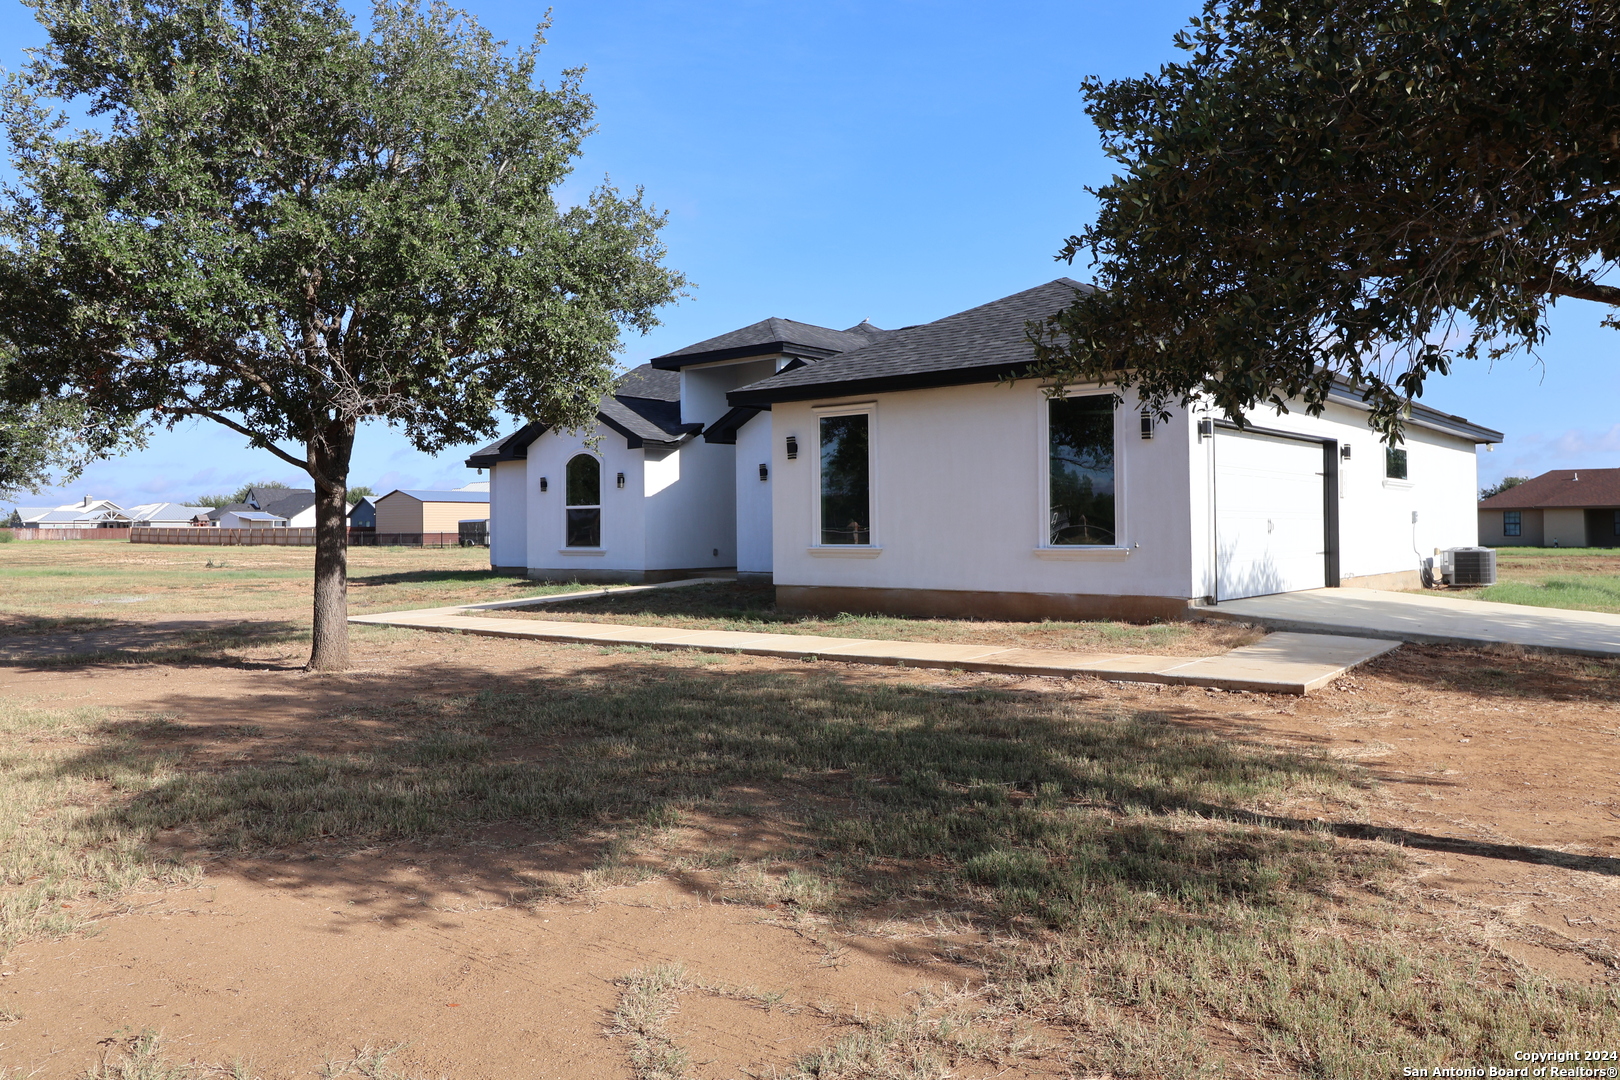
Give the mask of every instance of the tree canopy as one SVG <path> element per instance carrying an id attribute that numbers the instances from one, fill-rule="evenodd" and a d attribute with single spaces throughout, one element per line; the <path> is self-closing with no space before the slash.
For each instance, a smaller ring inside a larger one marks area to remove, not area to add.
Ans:
<path id="1" fill-rule="evenodd" d="M 1459 357 L 1493 358 L 1536 347 L 1547 334 L 1547 310 L 1562 297 L 1620 306 L 1620 289 L 1602 280 L 1620 253 L 1620 9 L 1615 0 L 1212 0 L 1176 42 L 1188 57 L 1141 78 L 1084 83 L 1088 111 L 1121 172 L 1095 193 L 1102 203 L 1095 223 L 1067 241 L 1059 258 L 1091 255 L 1099 289 L 1033 330 L 1041 371 L 1057 379 L 1133 385 L 1151 402 L 1209 400 L 1236 419 L 1258 406 L 1297 401 L 1319 412 L 1335 378 L 1351 385 L 1373 406 L 1372 424 L 1398 439 L 1402 408 Z"/>
<path id="2" fill-rule="evenodd" d="M 611 384 L 620 331 L 656 326 L 655 310 L 681 293 L 683 277 L 663 265 L 662 214 L 605 182 L 574 207 L 555 198 L 592 128 L 593 106 L 574 70 L 550 89 L 534 77 L 544 26 L 531 47 L 510 52 L 462 12 L 407 0 L 378 3 L 365 33 L 331 0 L 32 0 L 51 43 L 6 84 L 4 120 L 19 181 L 6 189 L 0 217 L 0 330 L 17 354 L 0 395 L 18 403 L 72 393 L 89 404 L 171 425 L 194 417 L 217 421 L 310 475 L 318 496 L 313 668 L 346 666 L 344 492 L 357 423 L 376 417 L 398 426 L 423 452 L 494 435 L 503 412 L 570 428 L 586 425 Z M 72 101 L 96 121 L 94 129 L 71 130 L 60 108 Z"/>

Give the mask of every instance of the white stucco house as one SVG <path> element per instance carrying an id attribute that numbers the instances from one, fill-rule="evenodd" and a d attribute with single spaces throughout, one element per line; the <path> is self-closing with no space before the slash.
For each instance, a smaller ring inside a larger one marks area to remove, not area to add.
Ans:
<path id="1" fill-rule="evenodd" d="M 755 455 L 735 447 L 738 424 L 760 410 L 733 410 L 726 400 L 728 391 L 763 380 L 787 366 L 817 360 L 864 345 L 881 332 L 864 325 L 844 332 L 783 319 L 768 319 L 641 365 L 622 376 L 614 394 L 600 403 L 594 428 L 574 433 L 533 423 L 469 456 L 467 466 L 489 470 L 491 565 L 551 580 L 657 582 L 713 571 L 745 570 L 758 576 L 770 573 L 770 485 L 738 473 Z M 768 444 L 767 422 L 748 435 Z"/>
<path id="2" fill-rule="evenodd" d="M 1414 404 L 1404 445 L 1388 451 L 1366 425 L 1366 408 L 1347 387 L 1333 397 L 1323 415 L 1256 413 L 1241 430 L 1210 410 L 1178 409 L 1162 422 L 1101 387 L 1070 387 L 1056 398 L 1029 371 L 1026 325 L 1067 305 L 1082 284 L 1061 279 L 934 322 L 890 332 L 863 325 L 844 332 L 773 319 L 656 359 L 627 377 L 626 385 L 663 403 L 662 440 L 628 433 L 594 453 L 569 435 L 526 429 L 474 456 L 468 464 L 493 467 L 492 562 L 551 578 L 587 564 L 643 580 L 734 566 L 742 577 L 775 582 L 779 605 L 800 610 L 960 615 L 994 618 L 1175 617 L 1192 604 L 1333 585 L 1417 587 L 1419 563 L 1436 549 L 1477 543 L 1475 447 L 1502 434 Z M 605 482 L 570 492 L 557 480 L 585 455 Z"/>

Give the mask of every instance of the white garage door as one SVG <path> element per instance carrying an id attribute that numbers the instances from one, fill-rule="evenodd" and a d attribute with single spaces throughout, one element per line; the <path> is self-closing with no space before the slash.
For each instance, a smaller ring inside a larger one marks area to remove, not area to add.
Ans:
<path id="1" fill-rule="evenodd" d="M 1218 601 L 1323 587 L 1325 583 L 1325 554 L 1323 452 L 1321 444 L 1222 430 L 1215 441 Z"/>

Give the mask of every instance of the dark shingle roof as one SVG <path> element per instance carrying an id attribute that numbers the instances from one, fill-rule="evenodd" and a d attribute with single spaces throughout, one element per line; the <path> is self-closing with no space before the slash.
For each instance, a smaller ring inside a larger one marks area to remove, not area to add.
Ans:
<path id="1" fill-rule="evenodd" d="M 1090 292 L 1091 287 L 1065 277 L 1054 281 L 930 323 L 888 333 L 862 348 L 812 365 L 788 371 L 730 393 L 727 400 L 733 405 L 768 406 L 771 402 L 803 400 L 835 394 L 867 393 L 993 381 L 1023 371 L 1034 357 L 1026 333 L 1026 323 L 1052 315 L 1072 302 L 1077 292 Z"/>
<path id="2" fill-rule="evenodd" d="M 663 443 L 675 442 L 702 429 L 702 424 L 681 424 L 679 403 L 680 375 L 674 371 L 662 371 L 643 363 L 620 377 L 614 394 L 599 403 L 597 418 L 605 425 L 625 437 L 629 448 L 638 448 L 648 442 Z M 474 468 L 489 468 L 500 462 L 526 459 L 528 447 L 550 428 L 536 421 L 475 452 L 466 459 L 466 466 Z"/>
<path id="3" fill-rule="evenodd" d="M 865 322 L 845 332 L 810 324 L 773 317 L 683 348 L 652 360 L 652 367 L 667 370 L 677 370 L 686 365 L 732 359 L 785 354 L 810 358 L 824 358 L 860 348 L 885 332 Z"/>
<path id="4" fill-rule="evenodd" d="M 1533 478 L 1479 502 L 1480 509 L 1597 508 L 1620 507 L 1620 468 L 1604 469 L 1554 470 Z"/>
<path id="5" fill-rule="evenodd" d="M 620 376 L 613 395 L 619 398 L 629 397 L 663 401 L 678 401 L 680 397 L 680 374 L 676 371 L 660 370 L 644 363 Z"/>
<path id="6" fill-rule="evenodd" d="M 314 505 L 317 497 L 313 490 L 291 490 L 280 494 L 277 489 L 266 489 L 267 498 L 261 500 L 261 509 L 279 516 L 290 518 Z"/>

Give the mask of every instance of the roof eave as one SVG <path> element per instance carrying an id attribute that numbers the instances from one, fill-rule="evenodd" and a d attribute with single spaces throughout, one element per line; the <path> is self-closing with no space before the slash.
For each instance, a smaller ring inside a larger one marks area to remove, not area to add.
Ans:
<path id="1" fill-rule="evenodd" d="M 656 369 L 670 371 L 677 371 L 684 367 L 720 361 L 788 355 L 821 359 L 839 355 L 839 351 L 785 341 L 774 341 L 695 353 L 673 354 L 655 358 L 648 362 Z"/>
<path id="2" fill-rule="evenodd" d="M 1032 361 L 1019 361 L 971 367 L 823 382 L 796 384 L 770 388 L 754 389 L 744 388 L 727 394 L 729 405 L 769 408 L 771 404 L 829 398 L 842 398 L 900 391 L 996 382 L 1026 376 Z"/>

